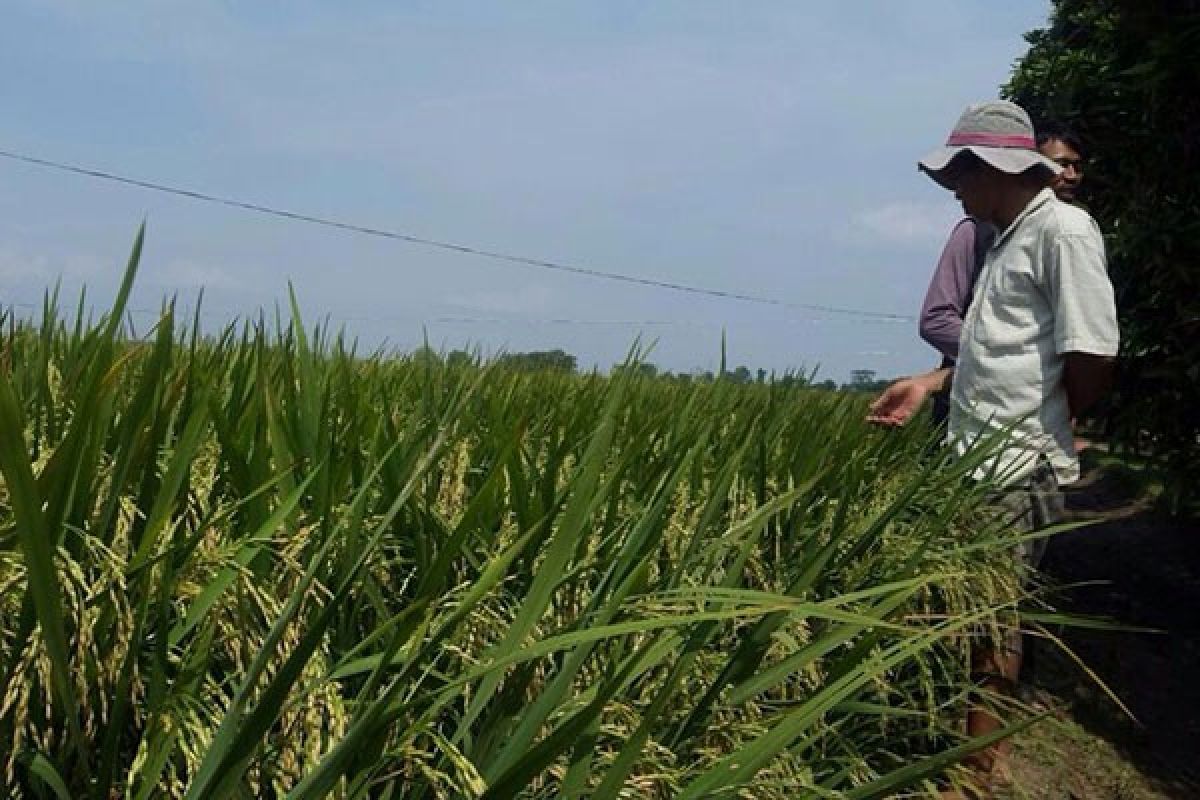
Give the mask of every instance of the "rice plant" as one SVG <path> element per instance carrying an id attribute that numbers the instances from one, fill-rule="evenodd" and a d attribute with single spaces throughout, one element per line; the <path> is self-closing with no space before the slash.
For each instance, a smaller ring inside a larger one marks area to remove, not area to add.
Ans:
<path id="1" fill-rule="evenodd" d="M 15 798 L 535 798 L 886 797 L 907 786 L 919 791 L 973 746 L 958 734 L 967 684 L 962 642 L 989 626 L 1002 625 L 1021 595 L 1007 559 L 1005 530 L 978 514 L 986 486 L 965 480 L 973 460 L 952 462 L 930 445 L 928 430 L 869 430 L 860 399 L 794 386 L 671 383 L 624 370 L 607 375 L 529 374 L 493 365 L 379 353 L 363 355 L 329 328 L 307 329 L 294 297 L 289 314 L 246 321 L 208 337 L 167 303 L 152 333 L 134 337 L 122 320 L 142 247 L 140 232 L 111 312 L 95 323 L 63 313 L 51 292 L 38 322 L 6 320 L 0 346 L 0 785 Z"/>

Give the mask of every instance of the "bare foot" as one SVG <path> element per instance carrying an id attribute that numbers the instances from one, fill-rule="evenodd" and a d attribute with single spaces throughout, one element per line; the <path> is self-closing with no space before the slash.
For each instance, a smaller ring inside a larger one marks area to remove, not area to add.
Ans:
<path id="1" fill-rule="evenodd" d="M 975 785 L 974 784 L 961 787 L 948 789 L 940 792 L 938 796 L 941 800 L 990 800 L 993 796 L 989 788 L 985 785 Z"/>
<path id="2" fill-rule="evenodd" d="M 958 774 L 962 785 L 940 791 L 938 797 L 942 800 L 991 800 L 994 796 L 993 792 L 998 788 L 1010 786 L 1013 782 L 1007 741 L 998 746 L 986 749 L 975 754 L 964 763 L 964 770 Z"/>

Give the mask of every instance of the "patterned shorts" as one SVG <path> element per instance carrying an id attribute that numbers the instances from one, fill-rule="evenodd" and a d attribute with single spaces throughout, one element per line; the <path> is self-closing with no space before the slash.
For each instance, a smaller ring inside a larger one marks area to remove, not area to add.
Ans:
<path id="1" fill-rule="evenodd" d="M 992 496 L 988 504 L 1009 519 L 1012 535 L 1035 532 L 1062 522 L 1065 518 L 1065 500 L 1052 467 L 1045 459 L 1039 459 L 1036 469 L 1027 479 Z M 1014 554 L 1022 566 L 1027 569 L 1037 569 L 1045 553 L 1047 539 L 1040 538 L 1025 541 L 1016 546 Z"/>
<path id="2" fill-rule="evenodd" d="M 1040 459 L 1034 472 L 1025 480 L 996 494 L 989 499 L 989 505 L 1009 521 L 1012 535 L 1035 532 L 1060 523 L 1065 519 L 1065 499 L 1052 468 L 1045 459 Z M 1014 547 L 1014 557 L 1025 581 L 1030 580 L 1032 571 L 1037 569 L 1044 555 L 1048 541 L 1045 537 L 1023 541 Z M 1019 655 L 1023 652 L 1023 637 L 1019 629 L 1011 629 L 1004 637 L 1003 649 Z"/>

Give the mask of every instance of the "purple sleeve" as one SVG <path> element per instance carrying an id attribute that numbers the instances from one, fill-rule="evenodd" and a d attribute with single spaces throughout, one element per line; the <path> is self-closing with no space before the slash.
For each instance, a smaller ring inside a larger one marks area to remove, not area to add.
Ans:
<path id="1" fill-rule="evenodd" d="M 932 277 L 921 311 L 919 329 L 920 337 L 952 361 L 957 358 L 962 321 L 970 301 L 975 271 L 976 247 L 976 222 L 968 218 L 959 222 L 953 230 L 945 246 Z"/>

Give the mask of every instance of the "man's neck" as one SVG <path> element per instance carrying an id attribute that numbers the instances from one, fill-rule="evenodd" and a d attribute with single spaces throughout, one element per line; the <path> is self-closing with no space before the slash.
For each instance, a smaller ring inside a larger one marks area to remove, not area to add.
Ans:
<path id="1" fill-rule="evenodd" d="M 1001 232 L 1006 230 L 1028 206 L 1041 191 L 1040 188 L 1030 187 L 1021 185 L 1013 187 L 1001 203 L 997 213 L 997 218 L 991 221 Z"/>

